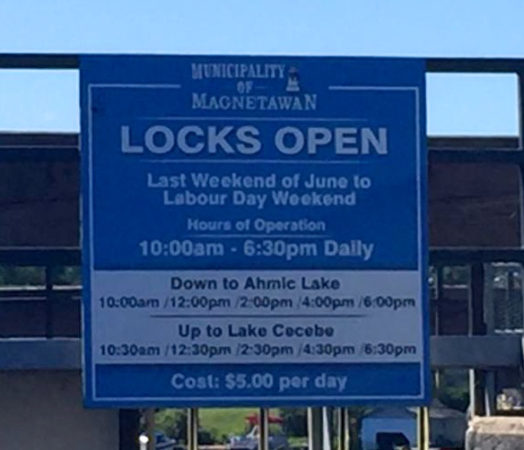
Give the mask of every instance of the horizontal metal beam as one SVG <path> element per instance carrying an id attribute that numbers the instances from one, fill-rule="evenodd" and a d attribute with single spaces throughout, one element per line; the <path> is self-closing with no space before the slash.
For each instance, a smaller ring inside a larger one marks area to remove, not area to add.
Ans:
<path id="1" fill-rule="evenodd" d="M 0 149 L 3 147 L 19 147 L 23 148 L 28 147 L 50 147 L 54 148 L 61 147 L 78 147 L 79 141 L 79 133 L 71 132 L 0 132 Z"/>
<path id="2" fill-rule="evenodd" d="M 524 59 L 502 58 L 426 58 L 426 68 L 428 72 L 460 72 L 467 73 L 471 72 L 490 73 L 514 73 L 524 70 Z"/>
<path id="3" fill-rule="evenodd" d="M 460 163 L 477 162 L 485 162 L 515 164 L 524 164 L 524 152 L 519 147 L 519 140 L 514 137 L 428 137 L 429 161 L 436 162 L 456 162 Z M 0 133 L 0 162 L 7 161 L 79 161 L 79 135 L 75 133 Z"/>
<path id="4" fill-rule="evenodd" d="M 75 338 L 69 339 L 65 338 L 43 339 L 27 339 L 0 339 L 0 370 L 77 370 L 81 368 L 81 340 Z"/>
<path id="5" fill-rule="evenodd" d="M 491 163 L 514 164 L 524 164 L 524 151 L 518 150 L 483 149 L 482 148 L 473 150 L 455 149 L 439 149 L 429 148 L 429 161 L 432 162 L 459 163 Z"/>
<path id="6" fill-rule="evenodd" d="M 495 335 L 491 336 L 431 336 L 431 362 L 432 368 L 479 368 L 520 367 L 522 358 L 522 335 Z M 81 339 L 65 339 L 61 338 L 43 339 L 0 339 L 0 370 L 58 370 L 63 369 L 72 370 L 81 369 Z"/>
<path id="7" fill-rule="evenodd" d="M 0 162 L 39 161 L 79 161 L 79 133 L 0 133 Z"/>
<path id="8" fill-rule="evenodd" d="M 524 249 L 520 248 L 472 248 L 452 247 L 446 248 L 432 247 L 430 250 L 430 264 L 439 265 L 447 265 L 468 264 L 478 262 L 517 262 L 524 263 Z"/>
<path id="9" fill-rule="evenodd" d="M 51 161 L 60 162 L 75 162 L 79 161 L 79 150 L 77 146 L 71 147 L 41 147 L 36 146 L 32 147 L 0 147 L 0 162 L 47 162 Z"/>
<path id="10" fill-rule="evenodd" d="M 429 148 L 433 150 L 448 149 L 465 149 L 472 150 L 480 148 L 489 148 L 499 150 L 515 150 L 519 148 L 520 142 L 518 136 L 456 136 L 432 135 L 427 137 L 427 143 Z"/>
<path id="11" fill-rule="evenodd" d="M 517 72 L 524 69 L 524 59 L 500 58 L 426 58 L 427 70 L 431 72 Z M 81 54 L 40 54 L 4 53 L 0 55 L 0 68 L 33 69 L 78 69 Z"/>
<path id="12" fill-rule="evenodd" d="M 79 55 L 75 54 L 27 54 L 17 53 L 5 54 L 0 54 L 0 69 L 79 69 Z"/>
<path id="13" fill-rule="evenodd" d="M 27 266 L 67 265 L 72 266 L 77 266 L 81 264 L 81 250 L 77 247 L 62 247 L 56 248 L 34 247 L 4 247 L 0 249 L 0 264 L 8 265 Z"/>
<path id="14" fill-rule="evenodd" d="M 479 368 L 502 367 L 519 367 L 522 362 L 522 335 L 517 334 L 513 335 L 466 336 L 431 336 L 431 364 L 433 368 Z"/>
<path id="15" fill-rule="evenodd" d="M 432 247 L 429 252 L 430 264 L 441 265 L 445 265 L 468 264 L 476 262 L 517 262 L 524 263 L 524 248 L 500 248 L 448 247 L 444 248 L 440 247 Z M 26 247 L 5 247 L 0 249 L 0 264 L 8 265 L 29 266 L 64 265 L 76 266 L 81 265 L 81 250 L 77 247 L 70 247 L 48 248 L 40 247 L 36 248 Z"/>
<path id="16" fill-rule="evenodd" d="M 30 289 L 26 287 L 18 288 L 5 288 L 0 287 L 0 306 L 2 302 L 13 301 L 23 301 L 46 300 L 49 296 L 49 291 L 44 288 Z M 75 298 L 79 298 L 82 294 L 81 288 L 77 287 L 70 287 L 53 285 L 52 295 L 54 300 L 63 299 L 71 300 Z"/>

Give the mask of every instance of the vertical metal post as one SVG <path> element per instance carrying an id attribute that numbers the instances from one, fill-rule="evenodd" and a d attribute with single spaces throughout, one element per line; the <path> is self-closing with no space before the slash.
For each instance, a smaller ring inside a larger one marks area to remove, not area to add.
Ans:
<path id="1" fill-rule="evenodd" d="M 195 408 L 188 409 L 187 434 L 187 450 L 198 450 L 198 431 L 199 425 L 198 414 L 198 410 L 199 409 Z"/>
<path id="2" fill-rule="evenodd" d="M 348 408 L 344 408 L 345 426 L 345 431 L 344 433 L 345 437 L 345 441 L 344 450 L 349 450 L 351 449 L 353 444 L 351 440 L 352 440 L 352 430 L 350 420 L 350 413 Z"/>
<path id="3" fill-rule="evenodd" d="M 469 308 L 468 315 L 469 315 L 468 328 L 470 336 L 480 335 L 484 335 L 486 330 L 484 320 L 484 268 L 483 263 L 476 262 L 471 265 L 470 282 Z M 485 415 L 485 374 L 482 370 L 470 369 L 470 400 L 471 414 L 481 416 Z"/>
<path id="4" fill-rule="evenodd" d="M 437 336 L 441 335 L 443 331 L 442 327 L 441 312 L 442 308 L 441 306 L 441 302 L 444 298 L 444 268 L 441 264 L 436 267 L 437 284 L 435 304 L 435 313 L 434 334 Z M 435 389 L 439 390 L 441 382 L 441 371 L 437 368 L 434 373 L 434 377 Z"/>
<path id="5" fill-rule="evenodd" d="M 331 432 L 330 419 L 332 416 L 330 413 L 330 408 L 326 407 L 322 407 L 322 418 L 323 422 L 322 426 L 323 436 L 323 450 L 332 450 L 332 437 Z"/>
<path id="6" fill-rule="evenodd" d="M 517 73 L 518 81 L 518 87 L 519 127 L 519 150 L 523 152 L 524 146 L 524 71 L 521 67 Z M 519 189 L 520 223 L 520 246 L 524 248 L 524 164 L 520 163 L 519 166 L 520 180 Z M 522 302 L 524 303 L 524 283 L 521 283 Z M 524 306 L 523 308 L 522 326 L 524 329 Z M 524 333 L 521 339 L 522 339 L 522 347 L 524 350 Z M 521 278 L 524 274 L 524 271 L 521 263 Z M 522 356 L 524 359 L 524 351 Z"/>
<path id="7" fill-rule="evenodd" d="M 269 409 L 264 408 L 260 408 L 259 413 L 259 437 L 258 450 L 269 450 Z"/>
<path id="8" fill-rule="evenodd" d="M 435 335 L 440 335 L 443 333 L 441 317 L 441 306 L 440 302 L 445 298 L 444 289 L 444 268 L 441 264 L 436 267 L 436 278 L 437 276 L 436 285 L 436 291 L 435 314 L 435 321 L 434 325 L 435 329 Z"/>
<path id="9" fill-rule="evenodd" d="M 495 272 L 492 263 L 487 263 L 484 267 L 484 278 L 485 282 L 484 297 L 484 312 L 485 326 L 486 334 L 490 335 L 495 333 L 495 301 L 493 279 L 494 281 Z"/>
<path id="10" fill-rule="evenodd" d="M 119 411 L 119 450 L 139 450 L 140 411 L 136 410 L 132 410 L 124 409 Z"/>
<path id="11" fill-rule="evenodd" d="M 148 438 L 147 446 L 147 450 L 156 450 L 155 433 L 155 413 L 154 409 L 150 408 L 145 411 L 146 430 L 146 434 Z"/>
<path id="12" fill-rule="evenodd" d="M 519 150 L 524 150 L 524 73 L 521 68 L 521 70 L 517 72 L 518 82 L 518 97 L 519 115 L 518 119 L 519 123 Z M 521 196 L 521 219 L 524 212 L 522 209 L 523 198 Z M 523 232 L 524 224 L 521 220 L 521 232 Z M 521 233 L 521 243 L 522 243 L 523 237 Z M 522 172 L 522 165 L 521 168 L 521 174 Z"/>
<path id="13" fill-rule="evenodd" d="M 491 416 L 495 414 L 496 406 L 496 379 L 494 371 L 488 371 L 485 375 L 485 383 L 484 408 L 486 416 Z"/>
<path id="14" fill-rule="evenodd" d="M 349 450 L 349 421 L 348 412 L 347 408 L 337 408 L 337 450 Z"/>
<path id="15" fill-rule="evenodd" d="M 47 339 L 53 337 L 53 309 L 54 304 L 53 287 L 53 268 L 49 265 L 45 267 L 45 290 L 46 294 L 45 313 L 45 334 Z"/>
<path id="16" fill-rule="evenodd" d="M 429 443 L 430 439 L 429 434 L 429 413 L 428 408 L 422 407 L 417 409 L 417 450 L 429 450 Z"/>
<path id="17" fill-rule="evenodd" d="M 512 303 L 512 300 L 515 283 L 515 279 L 511 265 L 506 266 L 507 280 L 507 287 L 505 291 L 505 309 L 504 314 L 506 323 L 508 328 L 510 328 L 512 323 L 512 312 L 510 307 Z"/>
<path id="18" fill-rule="evenodd" d="M 308 408 L 307 412 L 308 414 L 308 446 L 309 450 L 323 450 L 323 419 L 322 408 Z"/>
<path id="19" fill-rule="evenodd" d="M 495 333 L 495 301 L 493 281 L 494 279 L 494 269 L 491 263 L 489 263 L 484 265 L 484 313 L 486 334 L 491 335 Z M 485 374 L 484 409 L 486 416 L 494 415 L 496 402 L 496 379 L 494 370 L 489 370 Z M 511 284 L 508 279 L 508 287 L 507 294 L 512 292 L 512 283 Z"/>
<path id="20" fill-rule="evenodd" d="M 479 303 L 479 299 L 483 299 L 483 276 L 481 275 L 482 265 L 481 263 L 473 263 L 470 267 L 470 276 L 468 306 L 468 335 L 471 336 L 481 334 L 479 329 L 482 325 L 482 321 L 483 317 L 480 314 L 483 308 L 483 302 Z M 482 277 L 482 283 L 479 282 Z"/>

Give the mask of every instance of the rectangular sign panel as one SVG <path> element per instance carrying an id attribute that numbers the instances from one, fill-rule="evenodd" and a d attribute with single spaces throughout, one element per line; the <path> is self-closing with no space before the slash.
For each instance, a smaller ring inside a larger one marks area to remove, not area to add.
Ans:
<path id="1" fill-rule="evenodd" d="M 82 111 L 85 397 L 87 406 L 161 405 L 328 405 L 377 402 L 421 404 L 428 400 L 428 368 L 425 185 L 426 181 L 424 60 L 406 59 L 184 56 L 86 56 L 81 61 Z"/>

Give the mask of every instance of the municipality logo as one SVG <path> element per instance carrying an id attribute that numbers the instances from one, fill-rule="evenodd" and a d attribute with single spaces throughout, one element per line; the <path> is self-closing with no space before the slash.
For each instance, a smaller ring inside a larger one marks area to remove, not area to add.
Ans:
<path id="1" fill-rule="evenodd" d="M 288 72 L 287 83 L 286 88 L 286 92 L 300 92 L 299 77 L 298 71 L 295 67 L 291 67 Z"/>

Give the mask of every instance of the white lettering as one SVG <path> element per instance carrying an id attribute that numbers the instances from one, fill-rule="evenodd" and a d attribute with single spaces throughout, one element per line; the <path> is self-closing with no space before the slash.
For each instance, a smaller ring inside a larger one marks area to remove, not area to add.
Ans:
<path id="1" fill-rule="evenodd" d="M 301 131 L 294 127 L 285 127 L 278 130 L 275 136 L 275 144 L 278 150 L 282 153 L 288 155 L 292 155 L 296 154 L 300 152 L 304 146 L 304 137 Z M 291 135 L 294 143 L 291 147 L 287 146 L 285 142 L 287 135 Z"/>
<path id="2" fill-rule="evenodd" d="M 121 149 L 122 153 L 128 153 L 132 154 L 143 153 L 144 150 L 142 146 L 134 145 L 130 144 L 130 126 L 121 126 Z"/>
<path id="3" fill-rule="evenodd" d="M 326 145 L 331 142 L 332 138 L 332 131 L 326 128 L 314 127 L 312 128 L 308 128 L 308 144 L 307 146 L 308 150 L 308 154 L 316 154 L 317 147 L 322 145 Z"/>
<path id="4" fill-rule="evenodd" d="M 158 154 L 163 154 L 168 152 L 174 148 L 175 142 L 175 138 L 172 130 L 165 126 L 159 125 L 150 127 L 146 132 L 145 137 L 145 144 L 148 149 L 153 153 Z M 158 135 L 164 141 L 162 145 L 158 145 L 156 141 L 158 141 Z"/>
<path id="5" fill-rule="evenodd" d="M 183 153 L 190 154 L 195 154 L 201 152 L 204 147 L 204 143 L 200 142 L 192 146 L 188 144 L 187 140 L 188 134 L 193 134 L 197 136 L 204 136 L 203 130 L 197 126 L 185 126 L 179 130 L 177 136 L 177 140 L 178 146 Z"/>
<path id="6" fill-rule="evenodd" d="M 253 126 L 243 126 L 238 129 L 237 134 L 238 139 L 241 143 L 237 145 L 238 151 L 243 154 L 248 155 L 254 154 L 259 152 L 261 148 L 261 142 L 256 137 L 260 135 L 258 129 Z"/>
<path id="7" fill-rule="evenodd" d="M 384 155 L 388 153 L 387 142 L 387 128 L 379 128 L 379 133 L 378 138 L 370 128 L 363 128 L 361 132 L 362 144 L 362 154 L 370 154 L 370 144 L 375 150 L 377 154 Z"/>

